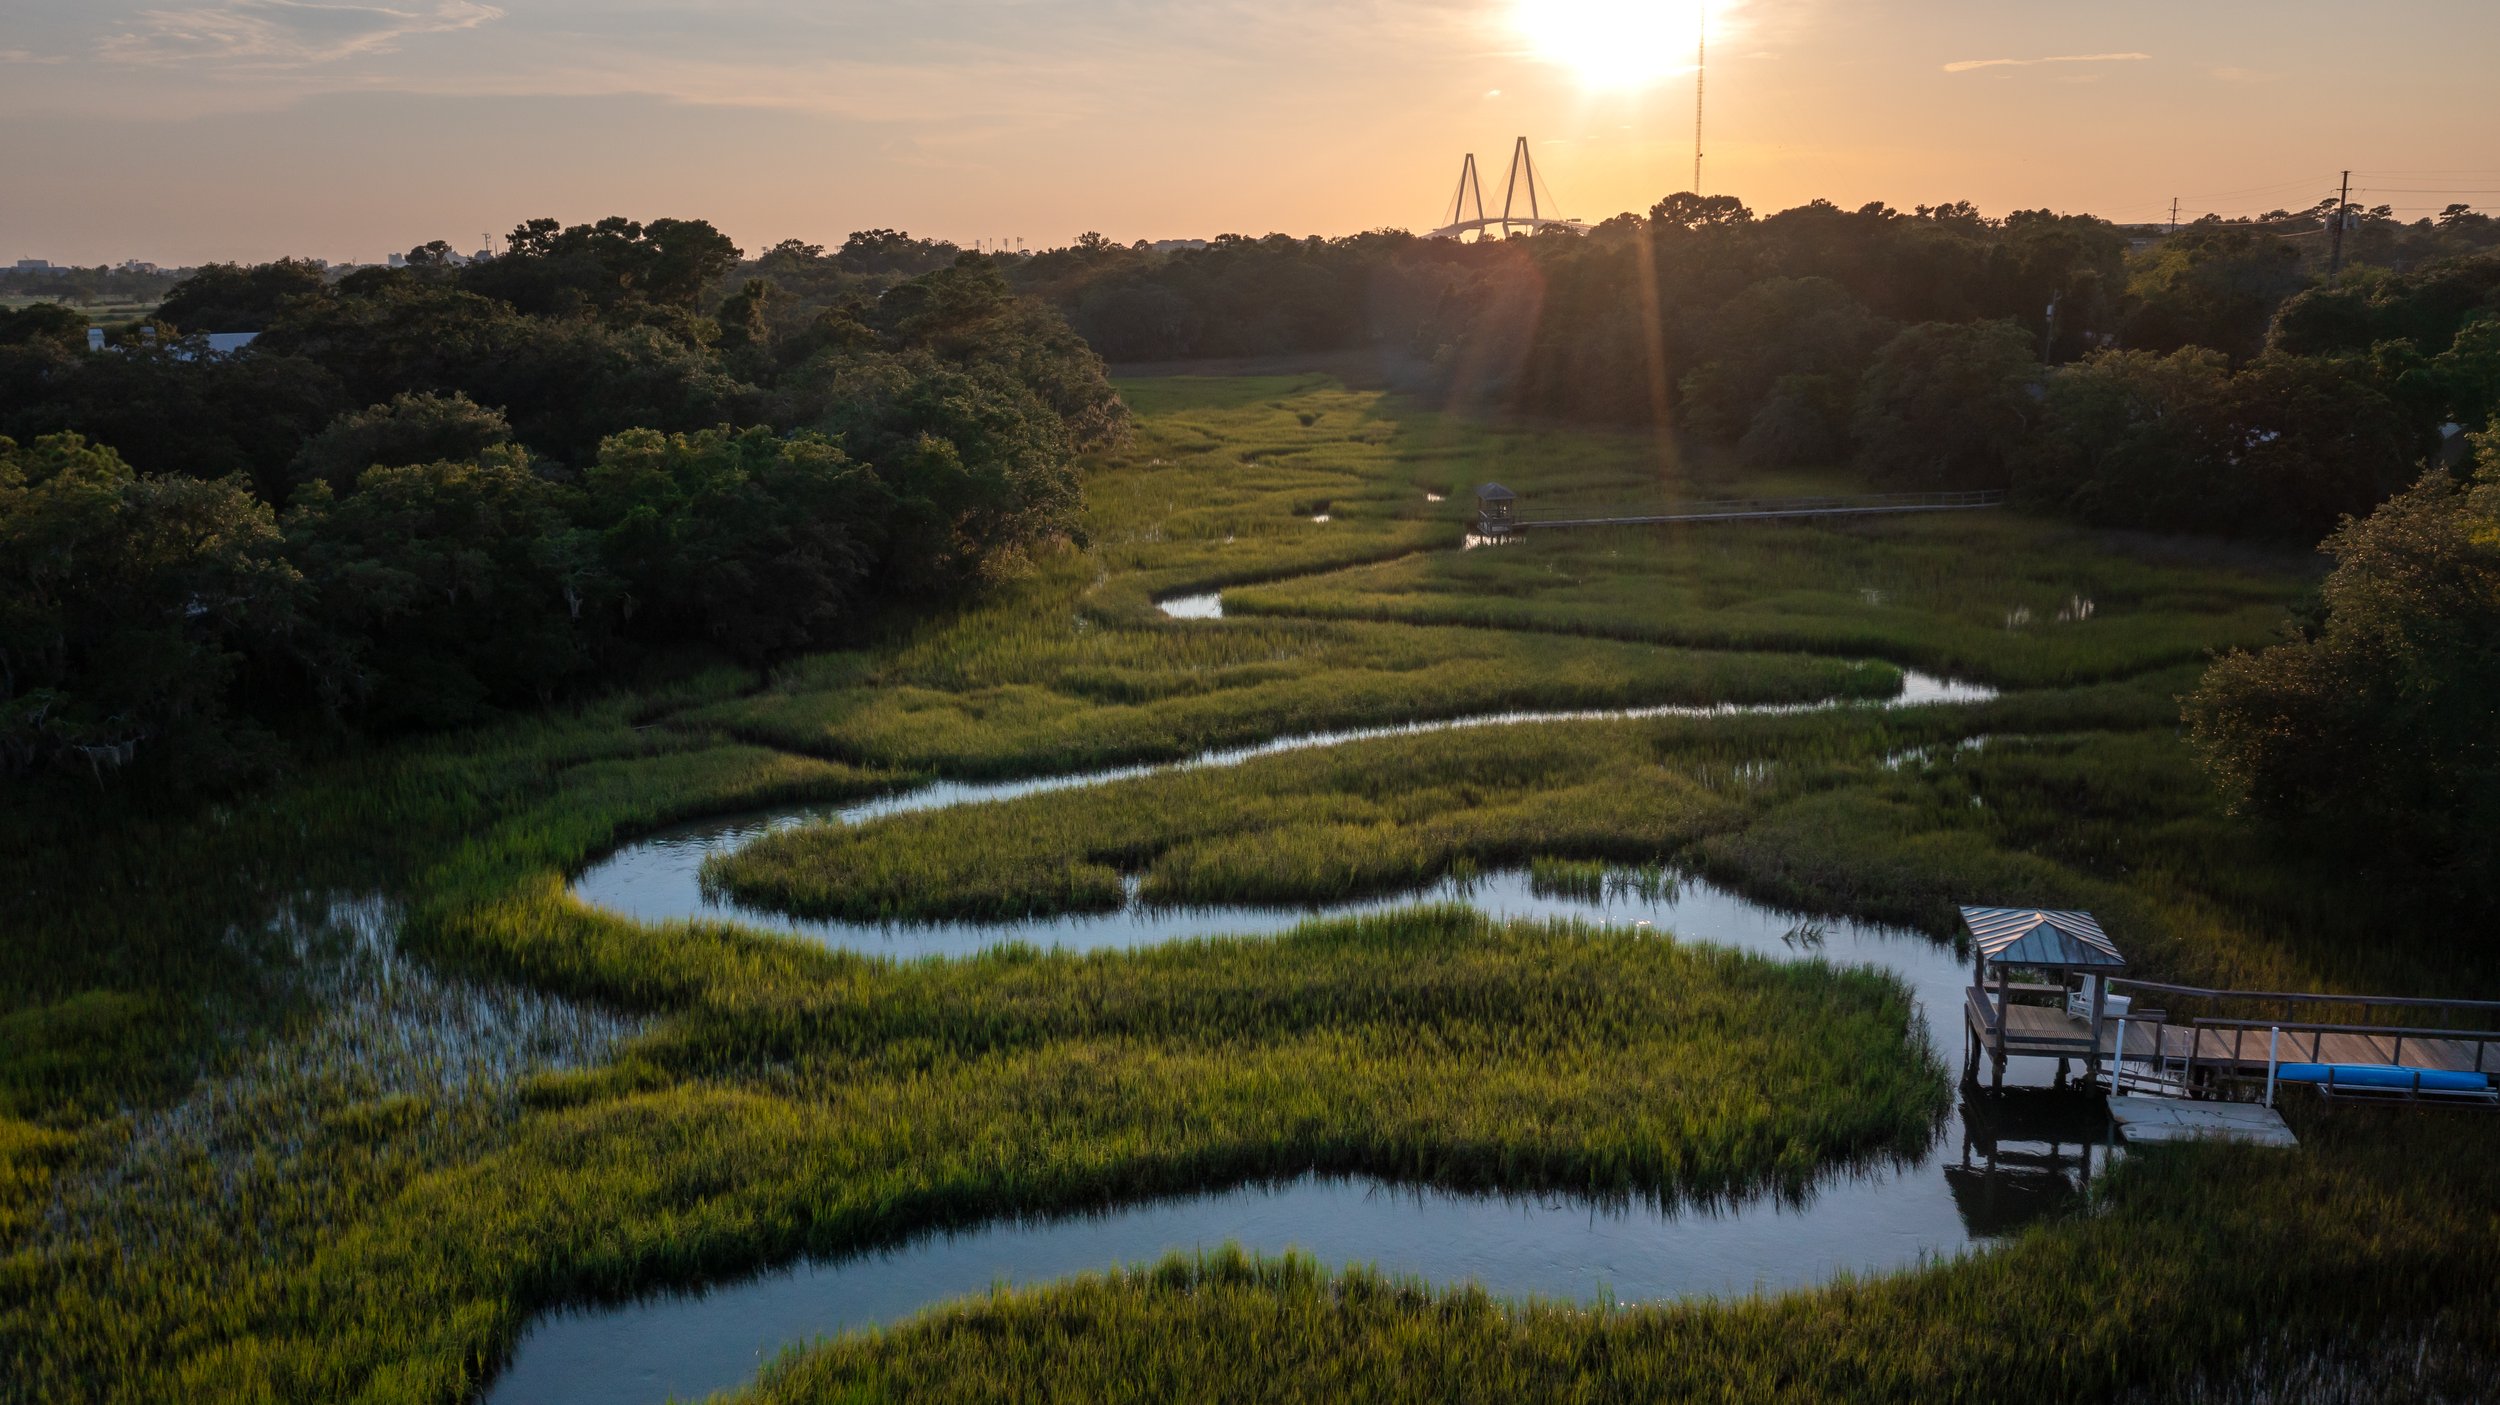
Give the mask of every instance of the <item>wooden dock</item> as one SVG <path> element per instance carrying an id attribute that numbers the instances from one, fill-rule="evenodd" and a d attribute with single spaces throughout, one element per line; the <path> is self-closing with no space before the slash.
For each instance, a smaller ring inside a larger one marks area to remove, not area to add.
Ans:
<path id="1" fill-rule="evenodd" d="M 2353 1082 L 2321 1088 L 2329 1097 L 2363 1097 L 2500 1107 L 2500 1031 L 2278 1018 L 2199 1017 L 2175 1021 L 2163 1010 L 2139 1008 L 2105 1018 L 2096 1037 L 2091 1022 L 2057 1006 L 2022 1002 L 2052 992 L 2054 987 L 2013 985 L 1996 988 L 1967 987 L 1965 1011 L 1972 1051 L 1999 1049 L 2006 1055 L 2078 1060 L 2114 1094 L 2149 1092 L 2176 1098 L 2212 1096 L 2228 1084 L 2269 1088 L 2285 1065 L 2312 1065 L 2303 1083 L 2320 1081 L 2313 1067 L 2481 1075 L 2488 1084 L 2446 1089 Z M 2136 982 L 2112 982 L 2151 992 L 2281 1003 L 2288 1012 L 2303 1006 L 2434 1006 L 2453 1010 L 2500 1011 L 2500 1003 L 2201 991 Z"/>
<path id="2" fill-rule="evenodd" d="M 2008 1001 L 2005 1010 L 2006 1051 L 2011 1055 L 2082 1058 L 2097 1046 L 2101 1055 L 2140 1063 L 2193 1064 L 2220 1073 L 2262 1075 L 2270 1061 L 2402 1066 L 2500 1076 L 2500 1032 L 2202 1018 L 2185 1025 L 2172 1024 L 2160 1010 L 2109 1018 L 2095 1041 L 2088 1021 L 2055 1007 Z M 1992 1030 L 1994 992 L 1966 988 L 1966 1014 L 1974 1035 Z"/>

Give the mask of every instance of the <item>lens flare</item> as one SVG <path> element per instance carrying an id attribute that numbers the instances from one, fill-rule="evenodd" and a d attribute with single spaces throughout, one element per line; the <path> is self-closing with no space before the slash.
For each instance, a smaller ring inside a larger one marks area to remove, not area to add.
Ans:
<path id="1" fill-rule="evenodd" d="M 1582 84 L 1595 89 L 1626 90 L 1648 86 L 1690 70 L 1706 11 L 1700 0 L 1512 0 L 1509 23 L 1536 57 L 1570 70 Z M 1717 15 L 1708 15 L 1712 40 L 1718 39 Z"/>

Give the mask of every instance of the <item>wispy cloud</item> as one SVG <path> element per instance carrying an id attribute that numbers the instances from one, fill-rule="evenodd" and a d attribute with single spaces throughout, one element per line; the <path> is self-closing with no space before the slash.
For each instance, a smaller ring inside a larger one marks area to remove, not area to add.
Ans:
<path id="1" fill-rule="evenodd" d="M 1958 73 L 1997 67 L 2028 67 L 2041 65 L 2128 62 L 2148 61 L 2152 56 L 2142 52 L 2121 52 L 2084 55 L 2064 55 L 2027 58 L 1997 58 L 1956 61 L 1943 65 L 1943 72 Z"/>
<path id="2" fill-rule="evenodd" d="M 0 48 L 0 64 L 38 64 L 51 65 L 65 62 L 65 57 L 58 55 L 44 55 L 20 48 Z"/>
<path id="3" fill-rule="evenodd" d="M 504 17 L 502 9 L 472 0 L 411 0 L 397 5 L 320 3 L 315 0 L 221 0 L 215 3 L 141 11 L 98 44 L 98 55 L 110 61 L 153 65 L 228 64 L 282 68 L 325 64 L 365 55 L 389 52 L 409 36 L 474 29 Z"/>

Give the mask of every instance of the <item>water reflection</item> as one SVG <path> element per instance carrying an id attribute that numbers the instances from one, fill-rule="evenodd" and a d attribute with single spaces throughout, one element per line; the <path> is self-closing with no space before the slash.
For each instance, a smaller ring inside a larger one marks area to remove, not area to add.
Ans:
<path id="1" fill-rule="evenodd" d="M 2044 1217 L 2070 1212 L 2081 1204 L 2091 1179 L 2119 1153 L 2104 1099 L 2081 1088 L 2016 1088 L 1997 1093 L 1983 1092 L 1975 1082 L 1966 1081 L 1960 1093 L 1958 1157 L 1942 1171 L 1967 1231 L 1976 1239 L 2002 1237 Z"/>

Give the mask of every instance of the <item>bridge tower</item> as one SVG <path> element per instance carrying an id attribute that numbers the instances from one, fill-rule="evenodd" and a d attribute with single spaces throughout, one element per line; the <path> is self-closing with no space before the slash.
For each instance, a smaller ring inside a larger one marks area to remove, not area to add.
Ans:
<path id="1" fill-rule="evenodd" d="M 1485 210 L 1477 167 L 1473 153 L 1467 153 L 1464 158 L 1457 191 L 1445 223 L 1450 226 L 1459 226 L 1471 222 L 1481 228 L 1486 218 Z"/>
<path id="2" fill-rule="evenodd" d="M 1482 193 L 1479 169 L 1472 152 L 1464 158 L 1457 188 L 1442 225 L 1428 237 L 1461 238 L 1471 233 L 1480 238 L 1507 237 L 1515 232 L 1532 234 L 1551 227 L 1585 231 L 1587 224 L 1549 211 L 1560 208 L 1535 168 L 1527 137 L 1521 136 L 1515 142 L 1506 178 L 1503 204 L 1499 216 L 1488 213 Z"/>

